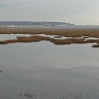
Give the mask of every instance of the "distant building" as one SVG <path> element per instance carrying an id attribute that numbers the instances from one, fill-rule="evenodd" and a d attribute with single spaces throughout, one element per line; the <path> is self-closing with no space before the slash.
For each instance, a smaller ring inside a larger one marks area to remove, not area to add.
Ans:
<path id="1" fill-rule="evenodd" d="M 26 21 L 0 21 L 0 27 L 6 27 L 4 28 L 9 27 L 43 27 L 41 26 L 46 27 L 65 27 L 74 26 L 74 24 L 67 23 L 63 22 L 45 22 L 47 21 L 42 22 L 38 22 Z"/>

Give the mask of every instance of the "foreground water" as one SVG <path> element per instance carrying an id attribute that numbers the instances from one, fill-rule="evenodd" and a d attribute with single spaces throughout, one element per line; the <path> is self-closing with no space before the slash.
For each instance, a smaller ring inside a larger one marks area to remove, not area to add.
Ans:
<path id="1" fill-rule="evenodd" d="M 85 44 L 81 45 L 79 44 L 75 44 L 63 46 L 57 46 L 49 42 L 44 41 L 46 42 L 32 43 L 21 43 L 5 45 L 0 45 L 0 68 L 3 72 L 4 73 L 0 73 L 0 99 L 27 99 L 31 98 L 38 99 L 86 99 L 98 99 L 99 97 L 99 52 L 98 54 L 99 49 L 91 48 L 91 44 Z"/>

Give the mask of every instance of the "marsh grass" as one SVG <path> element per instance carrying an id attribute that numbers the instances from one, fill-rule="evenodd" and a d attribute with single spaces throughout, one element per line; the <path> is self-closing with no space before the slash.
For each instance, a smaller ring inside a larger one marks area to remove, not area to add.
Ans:
<path id="1" fill-rule="evenodd" d="M 24 42 L 34 42 L 47 41 L 51 42 L 57 45 L 71 44 L 75 43 L 79 44 L 88 43 L 93 43 L 94 41 L 94 43 L 98 41 L 96 40 L 85 40 L 85 38 L 75 38 L 61 39 L 57 39 L 48 37 L 40 36 L 32 36 L 28 37 L 22 36 L 18 36 L 16 37 L 17 39 L 8 40 L 0 41 L 0 44 L 6 44 L 11 43 Z"/>
<path id="2" fill-rule="evenodd" d="M 12 34 L 10 33 L 17 34 L 39 34 L 54 35 L 58 35 L 68 37 L 79 37 L 83 36 L 88 37 L 95 37 L 99 38 L 99 29 L 95 30 L 83 30 L 79 29 L 77 30 L 64 30 L 60 29 L 62 30 L 55 29 L 57 30 L 53 29 L 28 29 L 30 30 L 26 29 L 0 29 L 0 34 Z"/>
<path id="3" fill-rule="evenodd" d="M 0 44 L 4 44 L 15 43 L 20 42 L 24 43 L 33 42 L 48 41 L 53 43 L 57 45 L 71 44 L 75 43 L 77 44 L 92 43 L 99 43 L 99 39 L 95 40 L 97 39 L 90 39 L 86 40 L 86 38 L 91 37 L 99 38 L 99 32 L 98 28 L 97 30 L 56 30 L 52 29 L 54 30 L 50 29 L 49 30 L 47 29 L 36 29 L 38 30 L 34 29 L 35 30 L 31 29 L 30 30 L 24 29 L 0 29 L 0 34 L 12 34 L 10 33 L 17 34 L 29 34 L 34 35 L 29 37 L 23 36 L 17 36 L 16 39 L 8 40 L 0 41 Z M 33 34 L 38 34 L 53 35 L 57 35 L 53 38 L 42 36 L 36 36 Z M 67 37 L 71 37 L 72 38 L 62 39 L 58 39 L 56 38 L 61 38 L 63 36 Z M 91 46 L 93 47 L 99 47 L 99 45 L 97 44 L 95 45 Z"/>
<path id="4" fill-rule="evenodd" d="M 0 44 L 5 44 L 12 43 L 16 43 L 18 41 L 15 39 L 11 40 L 0 41 Z"/>
<path id="5" fill-rule="evenodd" d="M 96 45 L 92 45 L 92 47 L 97 48 L 99 47 L 99 44 L 94 44 Z"/>

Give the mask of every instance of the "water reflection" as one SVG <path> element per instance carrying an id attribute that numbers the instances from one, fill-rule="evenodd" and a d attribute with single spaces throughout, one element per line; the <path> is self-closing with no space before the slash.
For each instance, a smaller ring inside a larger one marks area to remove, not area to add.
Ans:
<path id="1" fill-rule="evenodd" d="M 99 60 L 98 49 L 92 49 L 89 44 L 80 45 L 72 44 L 74 45 L 58 46 L 51 44 L 53 43 L 45 42 L 41 42 L 37 43 L 19 44 L 12 44 L 4 46 L 0 46 L 0 70 L 1 70 L 5 71 L 1 74 L 0 72 L 0 98 L 5 99 L 26 99 L 30 97 L 25 97 L 25 93 L 27 93 L 34 96 L 39 99 L 62 99 L 66 97 L 69 97 L 69 99 L 73 98 L 81 93 L 83 97 L 83 99 L 89 99 L 87 98 L 94 99 L 92 98 L 97 99 L 97 98 L 99 94 L 99 86 L 98 88 L 99 82 Z"/>

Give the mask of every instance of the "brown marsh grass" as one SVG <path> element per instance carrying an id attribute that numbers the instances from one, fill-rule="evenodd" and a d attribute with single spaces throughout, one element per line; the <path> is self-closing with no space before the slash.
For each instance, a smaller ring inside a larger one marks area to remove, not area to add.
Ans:
<path id="1" fill-rule="evenodd" d="M 95 37 L 99 38 L 99 29 L 93 30 L 80 30 L 82 29 L 74 30 L 64 30 L 60 29 L 62 30 L 55 29 L 57 30 L 53 29 L 28 29 L 30 30 L 26 29 L 0 29 L 0 34 L 12 34 L 10 33 L 17 34 L 32 34 L 30 35 L 35 34 L 39 34 L 54 35 L 58 35 L 68 37 L 79 37 L 83 36 L 88 37 Z"/>
<path id="2" fill-rule="evenodd" d="M 97 48 L 99 47 L 99 44 L 96 44 L 94 45 L 91 46 Z"/>
<path id="3" fill-rule="evenodd" d="M 28 37 L 24 36 L 17 36 L 16 39 L 8 40 L 0 41 L 0 44 L 7 44 L 11 43 L 24 42 L 24 43 L 27 42 L 34 42 L 47 41 L 51 42 L 57 45 L 71 44 L 75 43 L 77 44 L 90 43 L 99 43 L 99 39 L 95 40 L 97 39 L 90 39 L 86 40 L 86 38 L 91 37 L 99 38 L 99 29 L 95 30 L 80 30 L 82 29 L 76 30 L 59 30 L 55 29 L 57 30 L 53 29 L 54 30 L 50 29 L 49 30 L 47 29 L 28 29 L 30 30 L 26 29 L 0 29 L 0 34 L 13 34 L 11 33 L 16 34 L 32 34 L 30 35 L 39 34 L 54 35 L 59 35 L 54 38 L 47 37 L 41 36 L 32 36 Z M 67 37 L 71 37 L 72 38 L 62 39 L 54 39 L 57 38 L 61 38 L 63 36 Z M 97 44 L 95 45 L 91 46 L 93 47 L 99 47 Z"/>
<path id="4" fill-rule="evenodd" d="M 85 43 L 89 43 L 89 41 L 85 41 L 85 39 L 83 38 L 75 38 L 61 39 L 56 39 L 48 37 L 40 36 L 32 36 L 28 37 L 22 36 L 23 37 L 19 36 L 15 38 L 18 38 L 16 39 L 8 40 L 0 41 L 0 44 L 6 44 L 11 43 L 24 42 L 24 43 L 27 42 L 34 42 L 47 41 L 51 42 L 57 45 L 70 44 L 76 43 L 79 44 Z"/>

